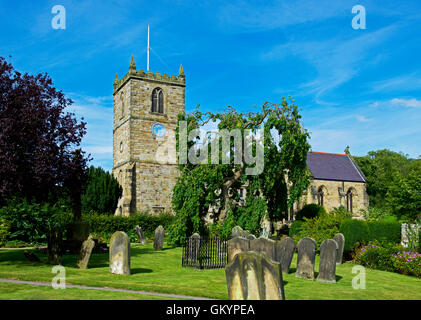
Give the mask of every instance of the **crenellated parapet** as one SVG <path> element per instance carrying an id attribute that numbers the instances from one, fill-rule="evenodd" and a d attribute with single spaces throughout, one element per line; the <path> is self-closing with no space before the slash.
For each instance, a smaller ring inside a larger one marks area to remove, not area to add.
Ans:
<path id="1" fill-rule="evenodd" d="M 161 73 L 159 72 L 154 73 L 150 71 L 145 72 L 144 70 L 140 69 L 136 72 L 136 66 L 134 61 L 134 57 L 132 55 L 128 73 L 119 80 L 117 75 L 116 75 L 113 87 L 113 94 L 116 94 L 119 90 L 127 82 L 131 79 L 135 79 L 146 80 L 153 82 L 181 86 L 185 87 L 185 76 L 184 71 L 182 65 L 180 67 L 179 76 L 173 75 L 169 75 L 165 73 L 161 75 Z"/>

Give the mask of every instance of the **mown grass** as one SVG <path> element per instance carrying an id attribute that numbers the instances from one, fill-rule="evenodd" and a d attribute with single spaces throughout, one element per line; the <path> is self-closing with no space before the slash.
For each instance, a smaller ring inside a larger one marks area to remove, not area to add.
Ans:
<path id="1" fill-rule="evenodd" d="M 63 264 L 66 268 L 66 282 L 70 284 L 136 290 L 223 299 L 228 299 L 224 269 L 204 270 L 199 270 L 181 267 L 181 248 L 171 248 L 166 246 L 163 251 L 154 251 L 151 243 L 144 246 L 132 243 L 131 260 L 132 275 L 128 276 L 110 274 L 108 264 L 108 254 L 92 254 L 88 270 L 80 270 L 75 267 L 77 259 L 77 255 L 64 255 Z M 352 279 L 357 275 L 352 273 L 352 269 L 355 265 L 349 262 L 337 267 L 337 284 L 329 284 L 295 278 L 296 256 L 295 254 L 291 267 L 290 273 L 284 276 L 286 299 L 319 299 L 372 300 L 383 299 L 398 300 L 421 299 L 421 279 L 383 271 L 366 269 L 366 290 L 353 290 L 352 285 Z M 21 250 L 0 251 L 0 278 L 50 282 L 55 275 L 51 273 L 52 266 L 46 264 L 46 255 L 39 252 L 35 252 L 41 259 L 40 263 L 31 262 L 27 261 Z M 41 288 L 35 289 L 26 285 L 14 295 L 12 299 L 27 299 L 25 292 L 32 290 L 40 290 L 40 294 L 44 292 L 48 293 L 54 289 Z M 77 290 L 74 298 L 90 299 L 96 295 L 95 291 L 76 289 L 70 291 Z M 72 293 L 60 293 L 71 289 L 55 290 L 51 297 L 59 299 L 73 299 Z M 105 293 L 98 293 L 98 299 L 106 299 L 109 294 L 111 299 L 118 299 L 111 297 L 113 293 Z M 0 287 L 0 298 L 4 298 L 8 285 Z M 152 299 L 151 296 L 140 297 L 136 294 L 136 298 Z M 316 276 L 318 269 L 318 256 L 316 262 Z M 125 293 L 120 293 L 115 295 L 124 297 Z M 127 293 L 127 299 L 132 298 Z"/>

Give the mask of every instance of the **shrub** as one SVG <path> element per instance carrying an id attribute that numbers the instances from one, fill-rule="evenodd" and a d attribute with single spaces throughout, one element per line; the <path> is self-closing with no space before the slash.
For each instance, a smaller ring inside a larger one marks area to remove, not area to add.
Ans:
<path id="1" fill-rule="evenodd" d="M 339 231 L 340 225 L 344 218 L 344 216 L 340 214 L 333 214 L 323 213 L 318 217 L 312 219 L 304 218 L 305 222 L 302 226 L 301 230 L 298 235 L 299 238 L 307 237 L 311 237 L 315 240 L 317 244 L 317 248 L 319 248 L 322 242 L 327 239 L 332 239 Z"/>
<path id="2" fill-rule="evenodd" d="M 40 204 L 38 203 L 31 203 L 24 199 L 15 198 L 8 201 L 7 206 L 0 208 L 0 218 L 7 220 L 10 224 L 10 239 L 22 241 L 30 243 L 45 243 L 47 240 L 47 233 L 49 229 L 56 226 L 65 229 L 67 224 L 71 221 L 71 216 L 59 206 L 54 206 L 47 203 Z"/>
<path id="3" fill-rule="evenodd" d="M 295 220 L 291 225 L 289 231 L 289 235 L 292 239 L 294 236 L 298 236 L 298 235 L 303 228 L 305 223 L 304 221 L 299 220 Z"/>
<path id="4" fill-rule="evenodd" d="M 359 211 L 363 216 L 366 221 L 377 221 L 389 218 L 390 217 L 394 217 L 389 214 L 391 213 L 386 210 L 387 209 L 374 207 L 370 207 L 366 210 L 363 209 Z"/>
<path id="5" fill-rule="evenodd" d="M 421 278 L 421 254 L 415 251 L 400 251 L 393 254 L 391 258 L 392 263 L 396 271 L 400 273 L 410 275 L 414 275 Z"/>
<path id="6" fill-rule="evenodd" d="M 401 223 L 397 221 L 386 221 L 371 221 L 367 222 L 369 230 L 369 238 L 371 241 L 390 242 L 395 244 L 400 243 L 401 239 Z"/>
<path id="7" fill-rule="evenodd" d="M 153 238 L 155 230 L 161 224 L 167 231 L 174 218 L 174 216 L 168 213 L 165 213 L 157 216 L 144 213 L 126 217 L 122 216 L 107 215 L 95 213 L 89 213 L 82 216 L 83 221 L 88 222 L 90 226 L 90 232 L 97 238 L 104 242 L 108 242 L 112 234 L 117 231 L 122 231 L 127 233 L 132 241 L 138 241 L 135 231 L 136 224 L 141 227 L 145 237 Z"/>
<path id="8" fill-rule="evenodd" d="M 101 168 L 96 168 L 92 166 L 87 171 L 88 180 L 87 178 L 86 191 L 81 195 L 82 210 L 86 213 L 93 211 L 109 214 L 113 214 L 117 206 L 118 200 L 121 196 L 122 190 L 117 181 L 112 174 L 105 171 Z"/>
<path id="9" fill-rule="evenodd" d="M 304 218 L 309 218 L 307 219 L 315 218 L 319 216 L 323 213 L 326 213 L 326 211 L 323 206 L 322 206 L 315 204 L 307 204 L 300 210 L 296 213 L 296 220 L 304 220 Z"/>
<path id="10" fill-rule="evenodd" d="M 357 247 L 363 245 L 367 243 L 369 239 L 369 229 L 367 224 L 365 221 L 350 219 L 345 219 L 341 224 L 339 230 L 345 237 L 344 251 L 349 252 L 353 251 Z"/>
<path id="11" fill-rule="evenodd" d="M 357 249 L 354 258 L 355 263 L 360 264 L 364 266 L 372 269 L 376 269 L 393 272 L 396 271 L 391 258 L 398 250 L 396 246 L 381 246 L 377 244 L 369 243 L 369 244 Z"/>
<path id="12" fill-rule="evenodd" d="M 0 219 L 0 247 L 5 246 L 7 242 L 7 240 L 10 235 L 9 228 L 10 230 L 10 223 L 3 219 Z"/>

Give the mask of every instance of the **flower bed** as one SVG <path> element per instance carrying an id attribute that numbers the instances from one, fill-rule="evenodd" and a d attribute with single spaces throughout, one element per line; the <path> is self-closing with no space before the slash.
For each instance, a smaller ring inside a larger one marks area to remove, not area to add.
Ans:
<path id="1" fill-rule="evenodd" d="M 376 269 L 421 277 L 421 254 L 415 251 L 403 251 L 401 247 L 394 245 L 385 245 L 381 246 L 377 244 L 370 243 L 358 249 L 357 249 L 354 255 L 354 262 L 372 269 Z"/>

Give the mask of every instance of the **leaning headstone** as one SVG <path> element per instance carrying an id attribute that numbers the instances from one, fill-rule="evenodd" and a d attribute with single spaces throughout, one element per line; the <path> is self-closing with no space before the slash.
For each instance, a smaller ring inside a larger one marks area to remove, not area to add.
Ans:
<path id="1" fill-rule="evenodd" d="M 154 244 L 154 250 L 163 250 L 164 234 L 164 229 L 161 225 L 157 227 L 155 231 Z"/>
<path id="2" fill-rule="evenodd" d="M 295 249 L 295 244 L 293 239 L 289 237 L 284 237 L 286 238 L 281 239 L 281 241 L 277 243 L 275 247 L 276 253 L 276 260 L 274 261 L 280 262 L 282 267 L 282 271 L 285 273 L 289 273 L 289 269 L 291 264 Z"/>
<path id="3" fill-rule="evenodd" d="M 78 268 L 83 269 L 87 269 L 92 251 L 95 246 L 95 241 L 91 238 L 93 237 L 89 236 L 88 239 L 83 242 L 82 245 L 78 259 L 77 266 Z"/>
<path id="4" fill-rule="evenodd" d="M 261 252 L 262 252 L 266 253 L 268 257 L 274 261 L 276 261 L 275 245 L 276 243 L 275 241 L 262 237 L 258 237 L 260 238 L 250 241 L 250 251 Z"/>
<path id="5" fill-rule="evenodd" d="M 335 240 L 327 239 L 322 242 L 320 246 L 320 253 L 319 272 L 318 276 L 317 281 L 332 283 L 336 283 L 336 263 L 337 259 L 336 257 L 338 249 L 338 245 Z"/>
<path id="6" fill-rule="evenodd" d="M 247 239 L 241 237 L 238 237 L 228 240 L 228 262 L 232 261 L 236 254 L 243 252 L 246 252 L 250 250 L 250 241 Z"/>
<path id="7" fill-rule="evenodd" d="M 345 239 L 344 235 L 341 233 L 339 233 L 334 236 L 333 240 L 335 240 L 338 246 L 338 249 L 336 257 L 336 264 L 338 265 L 342 264 L 343 253 L 344 249 Z"/>
<path id="8" fill-rule="evenodd" d="M 127 234 L 120 231 L 116 231 L 112 236 L 110 241 L 109 260 L 110 268 L 110 272 L 114 274 L 130 275 L 130 240 Z"/>
<path id="9" fill-rule="evenodd" d="M 317 245 L 314 239 L 306 237 L 299 241 L 297 246 L 298 250 L 297 262 L 296 277 L 305 279 L 314 280 L 314 272 L 315 258 Z"/>
<path id="10" fill-rule="evenodd" d="M 141 227 L 140 226 L 136 226 L 136 232 L 138 236 L 139 240 L 139 243 L 143 245 L 144 243 L 145 245 L 145 238 Z"/>
<path id="11" fill-rule="evenodd" d="M 237 254 L 231 262 L 226 266 L 225 270 L 229 299 L 232 300 L 285 300 L 281 266 L 280 264 L 269 259 L 266 254 L 250 251 Z"/>
<path id="12" fill-rule="evenodd" d="M 232 230 L 232 238 L 239 237 L 246 237 L 250 234 L 247 230 L 243 230 L 240 226 L 235 226 Z"/>

